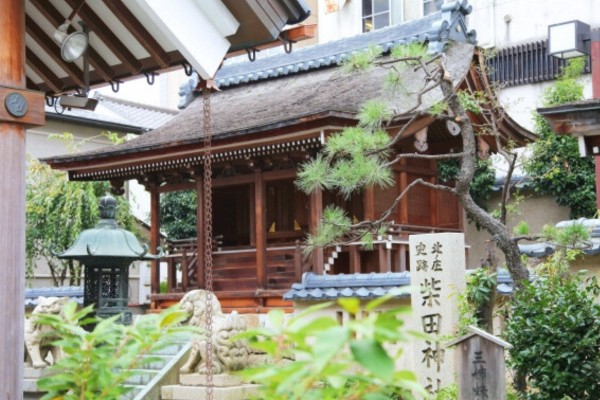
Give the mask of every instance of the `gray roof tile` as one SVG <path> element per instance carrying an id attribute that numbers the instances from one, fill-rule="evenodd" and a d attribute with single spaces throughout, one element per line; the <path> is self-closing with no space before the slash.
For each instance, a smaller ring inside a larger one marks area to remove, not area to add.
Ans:
<path id="1" fill-rule="evenodd" d="M 397 288 L 410 285 L 410 272 L 394 273 L 390 272 L 386 273 L 323 275 L 317 275 L 309 271 L 303 275 L 302 282 L 293 284 L 291 290 L 284 294 L 283 300 L 332 300 L 351 297 L 362 299 L 371 299 L 380 297 Z M 508 295 L 512 293 L 513 287 L 513 281 L 506 269 L 498 269 L 498 293 L 502 295 Z M 406 292 L 397 297 L 409 297 Z M 473 269 L 466 272 L 471 273 Z"/>
<path id="2" fill-rule="evenodd" d="M 219 71 L 215 79 L 218 86 L 223 88 L 265 79 L 269 79 L 296 73 L 327 67 L 333 64 L 338 64 L 356 52 L 367 48 L 371 44 L 378 45 L 384 52 L 388 52 L 392 47 L 417 41 L 429 43 L 429 52 L 439 54 L 450 40 L 476 44 L 476 32 L 466 30 L 465 16 L 471 13 L 472 7 L 467 5 L 467 0 L 462 0 L 444 5 L 440 11 L 407 23 L 391 26 L 355 36 L 306 47 L 296 50 L 289 54 L 282 54 L 261 58 L 259 52 L 255 61 L 226 64 Z M 182 85 L 180 92 L 181 97 L 179 108 L 186 108 L 196 95 L 193 91 L 197 85 L 199 79 L 195 76 Z"/>

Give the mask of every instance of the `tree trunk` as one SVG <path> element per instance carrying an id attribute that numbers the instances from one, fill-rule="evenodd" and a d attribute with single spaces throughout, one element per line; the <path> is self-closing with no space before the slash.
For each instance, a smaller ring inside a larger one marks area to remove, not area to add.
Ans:
<path id="1" fill-rule="evenodd" d="M 474 177 L 476 166 L 476 154 L 477 150 L 474 130 L 469 118 L 456 95 L 452 82 L 444 79 L 441 84 L 442 91 L 454 116 L 458 118 L 457 122 L 461 125 L 461 134 L 463 142 L 463 155 L 461 169 L 456 183 L 455 192 L 458 200 L 464 210 L 472 216 L 474 220 L 488 232 L 501 251 L 504 253 L 507 267 L 515 284 L 515 290 L 523 288 L 522 282 L 529 279 L 528 271 L 521 262 L 520 253 L 517 243 L 513 241 L 507 227 L 494 217 L 481 208 L 475 203 L 470 194 L 470 185 Z"/>

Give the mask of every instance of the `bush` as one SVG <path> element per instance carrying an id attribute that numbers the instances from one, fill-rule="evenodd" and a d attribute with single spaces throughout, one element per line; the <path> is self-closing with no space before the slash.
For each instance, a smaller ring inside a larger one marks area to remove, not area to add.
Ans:
<path id="1" fill-rule="evenodd" d="M 425 390 L 418 384 L 414 372 L 397 370 L 395 360 L 401 353 L 390 355 L 383 345 L 405 341 L 409 337 L 399 316 L 410 311 L 409 307 L 401 307 L 378 313 L 372 311 L 386 299 L 381 298 L 372 301 L 365 306 L 368 316 L 362 319 L 352 319 L 341 327 L 336 319 L 325 316 L 309 319 L 305 315 L 333 305 L 330 303 L 323 303 L 310 308 L 284 325 L 284 312 L 279 310 L 268 313 L 273 329 L 259 328 L 249 331 L 237 337 L 249 339 L 250 345 L 266 352 L 270 358 L 267 364 L 240 372 L 245 379 L 262 385 L 260 398 L 264 400 L 329 400 L 346 399 L 385 400 L 414 399 L 412 392 L 427 396 Z M 359 299 L 340 299 L 339 304 L 355 317 L 361 312 Z M 286 362 L 285 358 L 295 360 Z"/>
<path id="2" fill-rule="evenodd" d="M 102 320 L 87 317 L 92 310 L 92 305 L 78 312 L 76 302 L 70 302 L 63 307 L 63 315 L 43 315 L 35 316 L 38 323 L 52 326 L 60 339 L 54 343 L 59 346 L 64 354 L 50 369 L 57 373 L 40 379 L 37 384 L 40 389 L 49 392 L 42 397 L 43 400 L 73 400 L 84 399 L 107 400 L 118 400 L 134 388 L 123 384 L 128 378 L 143 373 L 140 369 L 144 364 L 160 360 L 147 355 L 171 343 L 167 340 L 186 332 L 185 339 L 196 329 L 188 326 L 182 327 L 176 326 L 188 317 L 187 313 L 175 308 L 168 309 L 159 314 L 150 314 L 142 316 L 134 326 L 126 326 L 115 323 L 118 316 Z M 92 332 L 87 332 L 83 327 L 91 323 L 96 324 Z"/>
<path id="3" fill-rule="evenodd" d="M 510 351 L 512 368 L 526 376 L 533 391 L 525 395 L 525 399 L 538 400 L 560 400 L 567 398 L 580 400 L 600 398 L 600 380 L 598 370 L 600 366 L 600 305 L 593 303 L 600 291 L 596 277 L 588 277 L 583 273 L 564 278 L 557 274 L 539 278 L 534 284 L 527 284 L 523 290 L 517 292 L 511 316 L 507 323 L 506 340 L 514 346 Z"/>

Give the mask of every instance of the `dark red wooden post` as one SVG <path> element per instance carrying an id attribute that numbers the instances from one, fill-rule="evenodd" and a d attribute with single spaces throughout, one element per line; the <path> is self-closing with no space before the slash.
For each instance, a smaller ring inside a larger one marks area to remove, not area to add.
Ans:
<path id="1" fill-rule="evenodd" d="M 323 197 L 321 189 L 315 189 L 310 195 L 310 231 L 314 234 L 319 226 L 323 215 Z M 313 270 L 317 275 L 323 275 L 324 271 L 324 259 L 323 248 L 317 248 L 313 250 L 312 258 Z"/>
<path id="2" fill-rule="evenodd" d="M 160 245 L 160 194 L 157 188 L 152 188 L 150 193 L 151 197 L 151 228 L 150 239 L 152 251 L 155 251 Z M 160 260 L 153 260 L 151 270 L 151 293 L 156 294 L 160 293 Z"/>
<path id="3" fill-rule="evenodd" d="M 266 185 L 264 180 L 262 171 L 259 170 L 255 172 L 255 211 L 256 231 L 255 235 L 256 239 L 256 254 L 257 276 L 257 284 L 259 289 L 266 289 L 268 281 L 267 272 L 267 229 L 266 202 Z"/>
<path id="4" fill-rule="evenodd" d="M 23 398 L 23 356 L 24 342 L 25 228 L 25 129 L 27 125 L 44 125 L 43 94 L 24 90 L 26 85 L 25 62 L 25 0 L 0 0 L 0 170 L 2 174 L 0 181 L 0 250 L 3 260 L 0 270 L 0 292 L 2 307 L 0 307 L 0 334 L 0 399 L 18 400 Z"/>

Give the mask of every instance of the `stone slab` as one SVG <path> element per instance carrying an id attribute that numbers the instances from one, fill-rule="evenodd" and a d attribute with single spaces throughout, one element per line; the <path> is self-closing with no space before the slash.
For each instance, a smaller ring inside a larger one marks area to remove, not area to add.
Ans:
<path id="1" fill-rule="evenodd" d="M 246 384 L 246 385 L 227 387 L 213 387 L 213 400 L 246 400 L 258 397 L 259 393 L 259 385 Z M 206 388 L 202 386 L 189 386 L 173 385 L 171 386 L 163 386 L 162 391 L 162 400 L 206 400 Z"/>
<path id="2" fill-rule="evenodd" d="M 464 235 L 460 233 L 433 234 L 411 235 L 409 239 L 411 278 L 411 285 L 421 290 L 414 290 L 410 298 L 417 321 L 417 330 L 432 336 L 430 340 L 417 339 L 414 344 L 414 370 L 420 383 L 432 395 L 442 387 L 454 382 L 455 374 L 454 352 L 445 349 L 444 344 L 434 340 L 453 333 L 459 318 L 457 293 L 464 291 L 465 286 L 466 268 Z"/>
<path id="3" fill-rule="evenodd" d="M 39 368 L 25 367 L 24 370 L 24 378 L 27 379 L 32 379 L 36 380 L 49 375 L 53 373 L 47 368 Z"/>
<path id="4" fill-rule="evenodd" d="M 23 382 L 23 391 L 29 393 L 46 393 L 45 391 L 41 391 L 37 386 L 37 379 L 24 379 Z"/>
<path id="5" fill-rule="evenodd" d="M 213 387 L 224 387 L 241 386 L 245 384 L 239 377 L 232 375 L 226 374 L 213 375 Z M 180 375 L 180 384 L 183 386 L 206 386 L 206 375 L 201 375 L 196 373 L 194 374 Z"/>

